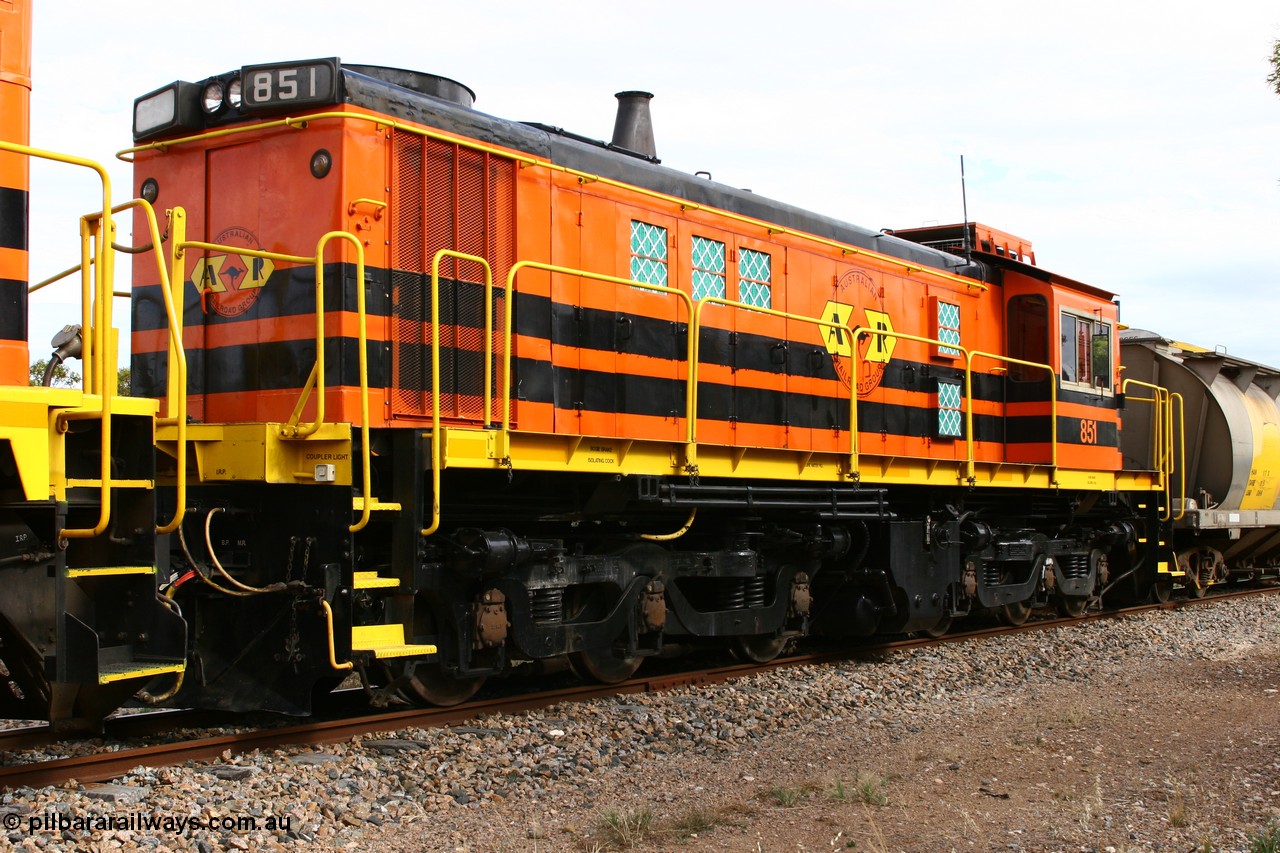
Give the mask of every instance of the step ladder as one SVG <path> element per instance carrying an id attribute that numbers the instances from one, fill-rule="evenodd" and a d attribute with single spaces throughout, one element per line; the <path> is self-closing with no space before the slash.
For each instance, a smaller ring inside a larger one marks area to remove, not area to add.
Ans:
<path id="1" fill-rule="evenodd" d="M 359 625 L 352 627 L 352 652 L 369 652 L 377 659 L 424 656 L 436 654 L 438 650 L 436 645 L 405 643 L 405 625 L 398 623 Z M 353 588 L 357 590 L 384 590 L 389 592 L 399 589 L 401 584 L 398 578 L 379 576 L 376 571 L 356 571 L 353 576 Z M 398 502 L 384 502 L 372 496 L 367 504 L 370 512 L 398 512 L 403 508 Z M 358 514 L 364 511 L 366 503 L 362 496 L 354 496 L 353 501 L 353 511 Z"/>

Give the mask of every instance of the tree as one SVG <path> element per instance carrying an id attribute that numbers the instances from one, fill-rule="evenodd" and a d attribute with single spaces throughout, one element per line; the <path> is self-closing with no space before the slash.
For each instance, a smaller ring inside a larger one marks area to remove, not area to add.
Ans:
<path id="1" fill-rule="evenodd" d="M 1273 52 L 1270 58 L 1270 63 L 1272 67 L 1272 71 L 1267 80 L 1268 84 L 1272 86 L 1276 93 L 1280 96 L 1280 40 L 1276 40 L 1273 44 Z"/>
<path id="2" fill-rule="evenodd" d="M 79 388 L 82 384 L 82 375 L 60 362 L 54 369 L 52 387 Z M 48 368 L 49 358 L 38 360 L 29 366 L 29 386 L 42 386 L 45 372 Z M 130 386 L 131 372 L 129 367 L 122 367 L 118 370 L 117 385 L 117 396 L 130 396 Z"/>
<path id="3" fill-rule="evenodd" d="M 80 387 L 82 382 L 82 375 L 70 369 L 64 363 L 60 363 L 54 368 L 52 384 L 53 387 Z M 43 384 L 43 378 L 49 363 L 49 358 L 38 360 L 29 366 L 29 386 L 39 386 Z"/>

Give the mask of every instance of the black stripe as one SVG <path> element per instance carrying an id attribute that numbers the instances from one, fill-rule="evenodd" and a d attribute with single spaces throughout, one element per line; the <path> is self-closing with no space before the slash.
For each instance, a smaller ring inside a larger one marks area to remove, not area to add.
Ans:
<path id="1" fill-rule="evenodd" d="M 315 359 L 314 341 L 285 341 L 188 351 L 188 388 L 191 395 L 211 393 L 246 393 L 261 390 L 301 389 L 309 376 Z M 325 382 L 328 387 L 359 387 L 358 338 L 332 338 L 325 340 Z M 131 362 L 131 379 L 134 391 L 139 396 L 160 397 L 166 394 L 168 362 L 166 353 L 134 353 Z M 386 387 L 388 375 L 385 347 L 381 342 L 369 341 L 367 348 L 370 387 Z"/>
<path id="2" fill-rule="evenodd" d="M 1119 447 L 1119 431 L 1115 422 L 1096 421 L 1096 441 L 1085 443 L 1082 439 L 1081 417 L 1057 416 L 1058 444 L 1085 446 Z M 1008 444 L 1033 443 L 1048 443 L 1050 439 L 1050 415 L 1011 417 L 1007 419 L 1008 427 L 1007 440 Z"/>
<path id="3" fill-rule="evenodd" d="M 13 341 L 18 340 L 25 342 L 28 340 L 28 282 L 9 279 L 0 279 L 0 339 Z"/>
<path id="4" fill-rule="evenodd" d="M 550 340 L 554 345 L 683 361 L 687 343 L 688 324 L 641 315 L 554 303 L 547 297 L 517 291 L 514 312 L 516 332 L 525 336 Z M 799 341 L 703 327 L 699 344 L 701 363 L 771 374 L 835 380 L 837 375 L 829 352 L 810 341 Z M 314 273 L 309 267 L 274 273 L 254 307 L 239 317 L 225 318 L 212 311 L 203 315 L 195 288 L 187 288 L 183 322 L 189 327 L 314 313 Z M 393 306 L 386 270 L 366 269 L 368 313 L 372 318 L 390 315 L 416 324 L 429 322 L 429 275 L 393 270 L 397 304 Z M 482 329 L 483 323 L 482 284 L 441 279 L 439 308 L 442 326 Z M 932 393 L 938 380 L 963 381 L 964 371 L 958 367 L 893 359 L 888 365 L 879 385 L 885 388 Z M 1049 402 L 1048 381 L 1014 381 L 992 373 L 975 372 L 972 377 L 973 399 L 996 402 Z M 140 330 L 160 330 L 167 327 L 157 285 L 135 288 L 133 327 Z M 327 264 L 325 281 L 332 282 L 341 272 L 344 288 L 326 287 L 325 311 L 355 311 L 354 266 L 347 264 Z M 1062 388 L 1059 380 L 1058 401 L 1114 410 L 1114 397 Z M 495 318 L 501 318 L 502 287 L 495 287 Z"/>
<path id="5" fill-rule="evenodd" d="M 313 267 L 298 267 L 274 272 L 269 278 L 253 305 L 243 314 L 233 317 L 224 317 L 215 312 L 210 302 L 207 313 L 203 311 L 199 292 L 188 281 L 183 293 L 183 322 L 186 329 L 291 316 L 315 316 L 315 271 Z M 357 311 L 357 295 L 355 287 L 356 267 L 350 264 L 331 263 L 324 266 L 325 287 L 324 306 L 326 312 Z M 164 330 L 168 327 L 160 285 L 134 286 L 131 301 L 133 329 L 140 331 Z M 390 296 L 386 270 L 366 268 L 366 312 L 371 317 L 384 317 L 390 313 Z M 195 261 L 188 258 L 188 274 Z M 341 280 L 341 287 L 335 286 Z"/>
<path id="6" fill-rule="evenodd" d="M 28 251 L 28 218 L 29 194 L 27 190 L 0 186 L 0 248 Z"/>

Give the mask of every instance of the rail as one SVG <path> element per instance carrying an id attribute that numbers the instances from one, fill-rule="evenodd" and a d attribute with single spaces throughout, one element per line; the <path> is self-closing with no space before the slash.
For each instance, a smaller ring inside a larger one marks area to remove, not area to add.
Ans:
<path id="1" fill-rule="evenodd" d="M 1134 379 L 1125 379 L 1120 386 L 1126 401 L 1146 402 L 1152 404 L 1151 467 L 1159 474 L 1165 499 L 1165 507 L 1161 517 L 1162 521 L 1178 521 L 1185 517 L 1186 508 L 1184 402 L 1181 394 L 1170 391 L 1165 387 Z M 1178 473 L 1179 493 L 1176 513 L 1173 507 L 1172 483 L 1175 467 Z M 1132 397 L 1126 391 L 1131 385 L 1145 389 L 1151 393 L 1151 397 Z M 1177 460 L 1174 455 L 1175 431 L 1178 439 Z M 1175 403 L 1177 408 L 1176 419 L 1174 413 Z"/>

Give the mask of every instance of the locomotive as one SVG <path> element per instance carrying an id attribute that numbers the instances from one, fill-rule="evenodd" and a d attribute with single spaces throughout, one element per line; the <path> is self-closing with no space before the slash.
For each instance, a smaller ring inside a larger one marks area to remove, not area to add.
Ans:
<path id="1" fill-rule="evenodd" d="M 645 92 L 622 92 L 612 141 L 479 113 L 470 88 L 442 76 L 324 59 L 246 66 L 196 83 L 173 81 L 134 102 L 133 200 L 82 219 L 82 317 L 55 340 L 55 358 L 82 357 L 84 389 L 31 388 L 10 368 L 0 391 L 0 568 L 10 594 L 0 601 L 0 715 L 92 727 L 123 702 L 307 714 L 315 696 L 356 674 L 372 702 L 463 702 L 490 677 L 567 665 L 584 678 L 616 683 L 651 656 L 697 647 L 728 648 L 747 660 L 768 661 L 800 637 L 946 631 L 957 617 L 990 612 L 1015 625 L 1045 607 L 1076 617 L 1103 599 L 1163 597 L 1180 584 L 1198 593 L 1236 573 L 1275 571 L 1277 480 L 1260 462 L 1275 452 L 1278 413 L 1258 399 L 1280 372 L 1225 358 L 1207 379 L 1212 356 L 1148 334 L 1124 345 L 1114 294 L 1040 268 L 1030 242 L 980 223 L 873 232 L 661 165 Z M 118 214 L 132 212 L 131 397 L 115 395 L 111 284 Z M 1182 424 L 1191 399 L 1217 402 L 1226 420 L 1206 416 L 1189 455 Z M 17 137 L 0 145 L 4 165 L 41 155 Z M 1229 434 L 1235 461 L 1259 447 L 1252 466 L 1208 461 Z M 26 360 L 25 321 L 0 343 Z"/>

